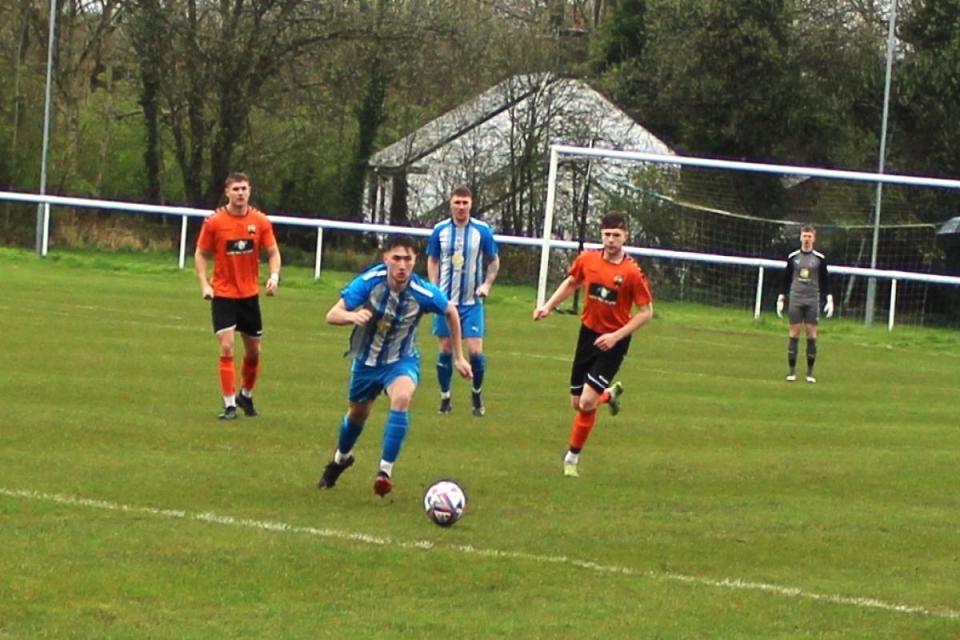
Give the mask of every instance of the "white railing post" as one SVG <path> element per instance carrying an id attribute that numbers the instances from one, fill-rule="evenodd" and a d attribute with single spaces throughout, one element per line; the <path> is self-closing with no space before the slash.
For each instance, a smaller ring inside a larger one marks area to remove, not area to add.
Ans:
<path id="1" fill-rule="evenodd" d="M 891 279 L 890 300 L 888 316 L 888 331 L 892 331 L 894 326 L 897 291 L 897 279 Z"/>
<path id="2" fill-rule="evenodd" d="M 762 298 L 762 290 L 764 278 L 764 267 L 760 266 L 758 269 L 758 275 L 755 295 L 754 318 L 755 320 L 759 319 L 761 310 Z"/>
<path id="3" fill-rule="evenodd" d="M 181 218 L 180 243 L 179 250 L 179 269 L 183 270 L 185 266 L 186 244 L 187 235 L 188 217 L 184 214 Z"/>
<path id="4" fill-rule="evenodd" d="M 48 255 L 51 213 L 51 206 L 49 202 L 45 202 L 42 206 L 43 211 L 42 222 L 42 228 L 41 251 L 40 255 L 44 257 Z"/>

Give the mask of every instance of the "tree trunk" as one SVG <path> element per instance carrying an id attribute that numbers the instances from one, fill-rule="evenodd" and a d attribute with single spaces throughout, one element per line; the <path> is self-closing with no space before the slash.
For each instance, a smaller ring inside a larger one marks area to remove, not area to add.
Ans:
<path id="1" fill-rule="evenodd" d="M 111 126 L 114 119 L 113 80 L 113 68 L 111 63 L 107 62 L 107 67 L 105 73 L 106 82 L 103 112 L 102 117 L 102 125 L 98 158 L 98 164 L 95 181 L 95 194 L 103 194 L 103 188 L 104 168 L 108 165 L 109 158 L 111 135 Z"/>
<path id="2" fill-rule="evenodd" d="M 139 10 L 133 19 L 133 43 L 137 56 L 141 82 L 139 102 L 143 111 L 145 130 L 145 145 L 143 156 L 146 183 L 144 196 L 150 202 L 159 202 L 161 198 L 161 190 L 160 107 L 164 50 L 165 25 L 157 0 L 139 0 Z"/>
<path id="3" fill-rule="evenodd" d="M 403 172 L 393 176 L 392 181 L 392 195 L 390 205 L 390 224 L 401 226 L 409 226 L 409 213 L 407 203 L 408 185 L 407 174 Z"/>
<path id="4" fill-rule="evenodd" d="M 356 220 L 362 220 L 364 186 L 369 160 L 373 152 L 375 140 L 380 127 L 386 121 L 385 101 L 388 78 L 379 54 L 375 53 L 370 58 L 369 68 L 370 76 L 366 89 L 356 113 L 358 127 L 357 142 L 350 170 L 344 186 L 345 206 L 349 217 Z"/>

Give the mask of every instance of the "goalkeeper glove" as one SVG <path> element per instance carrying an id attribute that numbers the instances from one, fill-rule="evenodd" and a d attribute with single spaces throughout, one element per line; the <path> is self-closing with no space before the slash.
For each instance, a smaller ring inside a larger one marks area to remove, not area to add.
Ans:
<path id="1" fill-rule="evenodd" d="M 831 318 L 834 312 L 834 303 L 832 295 L 828 294 L 826 297 L 826 302 L 824 306 L 824 311 L 827 318 Z"/>
<path id="2" fill-rule="evenodd" d="M 785 298 L 784 294 L 780 294 L 777 299 L 776 306 L 776 311 L 778 318 L 782 318 L 783 311 L 785 302 Z"/>

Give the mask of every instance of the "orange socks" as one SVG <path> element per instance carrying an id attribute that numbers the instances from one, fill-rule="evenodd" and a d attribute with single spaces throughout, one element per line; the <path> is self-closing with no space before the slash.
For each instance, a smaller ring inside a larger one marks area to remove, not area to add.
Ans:
<path id="1" fill-rule="evenodd" d="M 245 356 L 242 363 L 242 387 L 251 393 L 254 388 L 258 376 L 259 368 L 259 358 L 249 358 Z"/>
<path id="2" fill-rule="evenodd" d="M 224 397 L 228 397 L 234 395 L 236 390 L 235 385 L 235 377 L 236 377 L 233 357 L 227 356 L 221 356 L 219 359 L 219 373 L 222 393 Z"/>
<path id="3" fill-rule="evenodd" d="M 585 444 L 596 421 L 596 409 L 590 412 L 577 411 L 573 421 L 570 437 L 570 448 L 579 451 Z"/>

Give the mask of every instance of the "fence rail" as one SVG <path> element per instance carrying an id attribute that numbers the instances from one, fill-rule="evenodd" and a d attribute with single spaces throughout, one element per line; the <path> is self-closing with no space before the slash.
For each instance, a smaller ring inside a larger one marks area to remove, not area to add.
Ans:
<path id="1" fill-rule="evenodd" d="M 65 207 L 158 215 L 174 215 L 182 217 L 177 265 L 183 270 L 186 263 L 188 220 L 192 218 L 205 218 L 213 212 L 209 209 L 156 205 L 106 200 L 0 191 L 0 201 L 34 204 L 46 207 Z M 752 267 L 757 268 L 757 280 L 754 304 L 754 317 L 758 318 L 761 312 L 765 271 L 769 269 L 785 269 L 785 261 L 630 246 L 624 248 L 629 254 L 675 261 L 697 262 Z M 319 278 L 322 268 L 323 234 L 326 229 L 356 232 L 387 233 L 401 233 L 427 237 L 432 229 L 335 220 L 276 215 L 268 215 L 274 225 L 289 225 L 316 229 L 317 237 L 314 265 L 314 277 Z M 898 281 L 930 283 L 960 287 L 960 277 L 956 276 L 834 265 L 830 265 L 831 274 L 862 276 L 889 281 L 891 302 L 888 311 L 888 329 L 892 331 L 894 324 Z M 558 249 L 578 250 L 580 244 L 574 241 L 501 235 L 497 234 L 494 239 L 500 244 L 535 247 L 541 250 Z M 44 224 L 40 255 L 46 255 L 48 251 L 49 224 Z M 584 248 L 602 248 L 599 243 L 584 243 Z"/>

